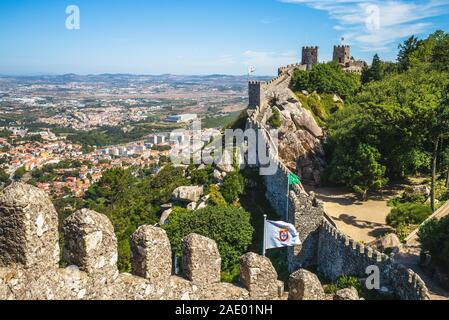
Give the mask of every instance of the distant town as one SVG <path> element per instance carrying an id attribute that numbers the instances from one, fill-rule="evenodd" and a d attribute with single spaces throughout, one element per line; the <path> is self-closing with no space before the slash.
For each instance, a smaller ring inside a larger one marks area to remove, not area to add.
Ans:
<path id="1" fill-rule="evenodd" d="M 109 169 L 132 167 L 157 170 L 160 163 L 166 161 L 175 142 L 183 142 L 191 140 L 182 134 L 170 135 L 171 131 L 186 128 L 195 120 L 202 120 L 204 143 L 220 132 L 220 128 L 236 119 L 247 104 L 247 77 L 212 76 L 204 77 L 108 75 L 92 76 L 65 75 L 61 76 L 0 77 L 0 167 L 3 184 L 19 178 L 40 188 L 55 197 L 83 197 L 90 186 L 100 180 L 104 171 Z"/>

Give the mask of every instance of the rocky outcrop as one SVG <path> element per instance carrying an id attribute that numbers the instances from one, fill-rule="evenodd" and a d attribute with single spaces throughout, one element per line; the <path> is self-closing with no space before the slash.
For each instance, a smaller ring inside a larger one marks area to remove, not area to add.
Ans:
<path id="1" fill-rule="evenodd" d="M 279 155 L 285 165 L 292 171 L 299 174 L 300 178 L 305 182 L 311 184 L 320 184 L 325 165 L 325 154 L 322 145 L 322 140 L 326 137 L 323 129 L 319 126 L 311 112 L 303 107 L 301 103 L 295 95 L 289 88 L 292 72 L 289 68 L 280 76 L 279 80 L 273 80 L 265 90 L 264 96 L 267 97 L 265 105 L 256 109 L 254 117 L 255 121 L 267 129 L 271 128 L 269 121 L 273 114 L 274 109 L 280 111 L 281 117 L 281 125 L 279 128 Z"/>
<path id="2" fill-rule="evenodd" d="M 159 222 L 160 225 L 164 225 L 168 223 L 168 221 L 169 217 L 173 211 L 173 209 L 169 208 L 171 209 L 164 210 L 161 215 Z"/>
<path id="3" fill-rule="evenodd" d="M 419 198 L 423 199 L 424 201 L 428 199 L 430 197 L 431 193 L 431 192 L 430 188 L 426 185 L 418 185 L 414 186 L 407 186 L 405 190 L 404 191 L 402 198 L 407 201 L 411 201 L 411 202 L 415 201 Z"/>
<path id="4" fill-rule="evenodd" d="M 204 190 L 203 186 L 185 186 L 175 189 L 172 195 L 172 200 L 175 201 L 191 203 L 194 202 L 198 202 L 201 198 L 204 192 Z"/>
<path id="5" fill-rule="evenodd" d="M 289 281 L 289 300 L 325 300 L 325 293 L 320 281 L 316 275 L 304 269 L 300 269 L 291 275 Z"/>
<path id="6" fill-rule="evenodd" d="M 381 239 L 380 240 L 380 249 L 384 251 L 384 250 L 391 249 L 395 249 L 399 251 L 402 246 L 402 244 L 400 240 L 396 234 L 389 234 Z"/>
<path id="7" fill-rule="evenodd" d="M 337 291 L 335 295 L 334 296 L 334 300 L 347 301 L 356 300 L 360 300 L 358 292 L 354 287 L 350 287 L 352 288 L 348 288 Z"/>
<path id="8" fill-rule="evenodd" d="M 216 164 L 217 169 L 223 173 L 225 173 L 224 175 L 222 174 L 223 179 L 225 177 L 227 173 L 230 173 L 234 171 L 235 170 L 233 165 L 234 163 L 233 155 L 228 151 L 226 149 L 223 153 L 221 160 Z"/>

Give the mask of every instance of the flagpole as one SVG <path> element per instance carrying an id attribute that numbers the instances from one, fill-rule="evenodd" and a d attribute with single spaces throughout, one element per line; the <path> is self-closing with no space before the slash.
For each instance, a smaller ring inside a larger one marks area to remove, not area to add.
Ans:
<path id="1" fill-rule="evenodd" d="M 290 175 L 288 175 L 287 182 L 287 203 L 286 208 L 287 206 L 286 213 L 286 222 L 290 221 L 289 220 L 289 199 L 290 183 Z"/>
<path id="2" fill-rule="evenodd" d="M 267 215 L 264 215 L 264 223 L 263 240 L 263 255 L 265 258 L 266 254 L 266 229 Z"/>

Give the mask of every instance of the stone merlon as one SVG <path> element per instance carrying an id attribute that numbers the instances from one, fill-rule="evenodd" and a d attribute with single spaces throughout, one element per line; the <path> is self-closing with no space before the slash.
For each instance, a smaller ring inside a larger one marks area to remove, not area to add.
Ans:
<path id="1" fill-rule="evenodd" d="M 59 251 L 58 215 L 48 196 L 37 188 L 21 183 L 14 183 L 0 193 L 0 300 L 158 300 L 162 299 L 179 300 L 199 300 L 206 299 L 235 300 L 264 298 L 276 300 L 283 289 L 278 289 L 277 275 L 270 261 L 255 254 L 251 254 L 251 259 L 242 259 L 242 279 L 247 279 L 250 274 L 250 281 L 243 280 L 241 286 L 220 282 L 221 258 L 215 241 L 196 234 L 190 235 L 183 240 L 185 278 L 172 275 L 172 254 L 169 240 L 164 230 L 150 226 L 141 226 L 130 238 L 132 274 L 119 274 L 117 267 L 117 242 L 112 224 L 106 216 L 90 210 L 80 210 L 64 220 L 64 261 L 69 267 L 59 268 Z"/>

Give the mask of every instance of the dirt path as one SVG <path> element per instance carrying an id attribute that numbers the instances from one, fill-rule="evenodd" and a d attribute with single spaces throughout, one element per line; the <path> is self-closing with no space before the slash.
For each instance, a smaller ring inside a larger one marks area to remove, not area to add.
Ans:
<path id="1" fill-rule="evenodd" d="M 386 223 L 386 219 L 391 209 L 387 204 L 388 200 L 397 194 L 393 191 L 386 192 L 383 199 L 381 197 L 372 199 L 366 202 L 359 201 L 355 194 L 339 188 L 324 188 L 314 189 L 308 188 L 308 191 L 314 191 L 319 199 L 324 202 L 325 211 L 335 222 L 340 230 L 352 238 L 360 242 L 369 243 L 373 241 L 378 237 L 382 236 L 392 230 Z"/>
<path id="2" fill-rule="evenodd" d="M 382 197 L 378 197 L 365 202 L 360 202 L 356 196 L 352 193 L 339 188 L 321 188 L 319 189 L 307 188 L 307 191 L 314 191 L 319 199 L 324 202 L 325 211 L 335 222 L 340 230 L 352 238 L 360 242 L 369 243 L 384 235 L 392 229 L 386 223 L 386 219 L 391 209 L 387 204 L 388 200 L 397 195 L 398 191 L 392 190 L 386 191 Z M 443 289 L 428 276 L 419 266 L 420 256 L 420 244 L 414 236 L 403 249 L 400 254 L 396 256 L 396 262 L 402 264 L 417 273 L 426 284 L 429 290 L 431 300 L 449 300 L 449 292 Z M 449 203 L 442 207 L 436 215 L 440 218 L 449 214 Z"/>

